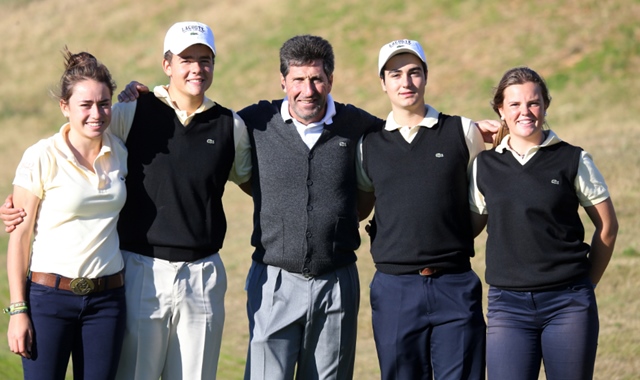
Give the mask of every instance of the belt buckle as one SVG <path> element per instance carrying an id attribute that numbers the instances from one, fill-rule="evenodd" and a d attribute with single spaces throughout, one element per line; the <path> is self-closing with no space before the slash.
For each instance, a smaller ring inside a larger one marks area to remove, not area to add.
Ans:
<path id="1" fill-rule="evenodd" d="M 418 269 L 418 273 L 422 276 L 426 277 L 431 276 L 435 274 L 441 270 L 438 268 L 426 267 L 419 270 Z"/>
<path id="2" fill-rule="evenodd" d="M 73 279 L 70 283 L 70 288 L 73 293 L 77 295 L 85 295 L 91 293 L 95 288 L 95 284 L 91 279 L 83 277 Z"/>

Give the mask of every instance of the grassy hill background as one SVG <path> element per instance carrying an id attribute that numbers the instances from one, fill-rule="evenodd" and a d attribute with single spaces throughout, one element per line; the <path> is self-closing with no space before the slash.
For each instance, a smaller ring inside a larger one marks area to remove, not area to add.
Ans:
<path id="1" fill-rule="evenodd" d="M 430 66 L 426 100 L 442 112 L 464 115 L 476 119 L 495 118 L 489 105 L 493 88 L 505 70 L 517 65 L 528 65 L 546 77 L 554 100 L 548 113 L 549 124 L 564 139 L 591 152 L 609 185 L 621 226 L 614 258 L 598 289 L 601 329 L 596 374 L 597 379 L 637 379 L 640 375 L 640 302 L 637 290 L 640 279 L 640 218 L 636 215 L 640 207 L 640 129 L 636 117 L 640 101 L 640 0 L 497 1 L 487 0 L 406 2 L 395 0 L 344 0 L 327 4 L 308 0 L 131 1 L 119 0 L 0 0 L 0 71 L 3 75 L 0 81 L 0 197 L 10 192 L 14 170 L 25 148 L 41 138 L 55 133 L 64 120 L 49 91 L 55 88 L 63 67 L 60 51 L 67 44 L 72 51 L 88 50 L 106 64 L 122 89 L 132 78 L 151 85 L 166 83 L 161 67 L 163 35 L 175 21 L 196 20 L 209 24 L 214 31 L 218 53 L 214 83 L 207 96 L 235 110 L 258 100 L 283 97 L 279 84 L 278 49 L 292 35 L 309 33 L 323 36 L 333 44 L 336 55 L 333 94 L 337 100 L 354 104 L 384 118 L 390 108 L 376 76 L 377 53 L 381 45 L 396 38 L 413 38 L 423 43 Z M 248 337 L 246 322 L 244 281 L 250 262 L 251 201 L 230 184 L 225 195 L 230 229 L 222 253 L 228 272 L 227 319 L 219 370 L 219 379 L 241 379 Z M 368 285 L 373 273 L 366 236 L 359 251 L 362 294 L 355 379 L 374 379 L 379 377 L 370 323 Z M 20 360 L 0 343 L 0 379 L 21 379 Z M 7 234 L 0 234 L 0 306 L 8 303 L 5 263 Z M 476 241 L 478 254 L 473 263 L 480 276 L 483 272 L 484 240 L 482 235 Z M 6 331 L 7 318 L 0 319 L 0 331 Z"/>

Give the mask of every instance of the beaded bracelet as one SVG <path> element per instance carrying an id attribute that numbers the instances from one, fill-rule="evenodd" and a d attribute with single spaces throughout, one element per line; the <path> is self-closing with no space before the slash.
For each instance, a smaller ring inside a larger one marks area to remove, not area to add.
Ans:
<path id="1" fill-rule="evenodd" d="M 22 313 L 26 313 L 28 311 L 28 307 L 26 302 L 23 301 L 21 302 L 10 303 L 9 307 L 3 309 L 3 313 L 8 313 L 10 316 L 13 315 Z"/>

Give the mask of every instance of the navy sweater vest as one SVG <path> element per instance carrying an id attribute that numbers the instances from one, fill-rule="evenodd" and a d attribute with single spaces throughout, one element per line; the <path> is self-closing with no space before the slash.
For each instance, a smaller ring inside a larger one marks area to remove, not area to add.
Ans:
<path id="1" fill-rule="evenodd" d="M 122 249 L 148 256 L 174 261 L 194 261 L 217 252 L 221 248 L 226 231 L 226 221 L 221 200 L 234 158 L 233 117 L 231 111 L 218 105 L 195 116 L 187 126 L 182 125 L 174 111 L 151 93 L 138 98 L 134 120 L 125 145 L 129 150 L 128 162 L 129 174 L 126 181 L 128 194 L 126 203 L 120 215 L 118 228 Z"/>
<path id="2" fill-rule="evenodd" d="M 469 157 L 460 118 L 441 114 L 438 123 L 432 128 L 420 128 L 417 135 L 410 145 L 398 131 L 380 130 L 366 135 L 363 144 L 363 162 L 366 173 L 373 183 L 375 190 L 375 220 L 377 224 L 377 233 L 371 244 L 371 250 L 376 267 L 381 272 L 391 274 L 417 273 L 419 269 L 427 266 L 462 270 L 470 268 L 470 258 L 474 253 L 468 198 L 468 187 L 467 168 Z"/>
<path id="3" fill-rule="evenodd" d="M 490 285 L 509 290 L 524 291 L 544 290 L 566 285 L 587 275 L 590 267 L 587 256 L 590 248 L 584 241 L 584 229 L 578 213 L 579 202 L 574 187 L 581 152 L 580 148 L 562 142 L 540 149 L 523 167 L 508 150 L 501 154 L 493 150 L 480 153 L 477 163 L 477 181 L 479 189 L 485 198 L 488 214 L 486 257 L 486 280 Z"/>
<path id="4" fill-rule="evenodd" d="M 357 190 L 355 168 L 357 143 L 365 130 L 380 121 L 367 113 L 353 106 L 336 103 L 336 113 L 332 124 L 326 125 L 317 143 L 310 150 L 301 139 L 293 124 L 284 122 L 280 113 L 282 100 L 270 102 L 263 101 L 238 112 L 247 125 L 252 147 L 252 190 L 254 202 L 254 227 L 251 242 L 255 248 L 253 259 L 258 262 L 282 268 L 290 272 L 311 275 L 320 275 L 357 261 L 355 251 L 360 245 L 356 204 Z"/>

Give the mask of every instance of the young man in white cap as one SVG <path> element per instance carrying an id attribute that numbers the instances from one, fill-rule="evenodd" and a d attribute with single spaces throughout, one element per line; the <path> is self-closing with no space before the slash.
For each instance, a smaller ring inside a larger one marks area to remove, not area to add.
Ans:
<path id="1" fill-rule="evenodd" d="M 118 228 L 126 270 L 127 326 L 118 375 L 120 380 L 194 379 L 215 379 L 225 314 L 224 299 L 227 283 L 225 270 L 219 254 L 226 231 L 226 221 L 221 200 L 225 183 L 229 179 L 242 183 L 248 179 L 234 169 L 236 145 L 248 141 L 244 124 L 234 112 L 217 104 L 204 95 L 212 82 L 216 52 L 213 33 L 207 25 L 197 22 L 178 22 L 167 31 L 164 43 L 162 67 L 169 80 L 169 86 L 157 86 L 153 92 L 141 95 L 136 102 L 115 104 L 111 130 L 124 140 L 129 151 L 127 186 L 127 201 L 121 213 Z"/>
<path id="2" fill-rule="evenodd" d="M 396 40 L 384 45 L 380 50 L 378 68 L 382 88 L 388 95 L 392 109 L 383 128 L 365 135 L 361 142 L 361 173 L 359 187 L 375 197 L 375 217 L 370 231 L 372 256 L 377 269 L 371 284 L 372 320 L 382 379 L 484 379 L 485 326 L 482 308 L 482 287 L 478 276 L 471 270 L 470 259 L 474 252 L 468 195 L 467 171 L 476 155 L 484 149 L 483 136 L 470 119 L 442 114 L 424 102 L 428 70 L 424 51 L 418 42 L 410 40 Z M 483 123 L 486 129 L 493 129 L 490 123 Z"/>
<path id="3" fill-rule="evenodd" d="M 162 67 L 169 80 L 169 86 L 157 86 L 152 93 L 145 93 L 113 106 L 110 131 L 125 141 L 128 151 L 127 201 L 120 214 L 118 230 L 125 267 L 127 326 L 117 378 L 123 380 L 215 379 L 225 314 L 224 299 L 227 283 L 225 269 L 218 253 L 226 232 L 226 221 L 221 200 L 226 180 L 231 180 L 239 184 L 247 182 L 250 176 L 250 153 L 240 147 L 250 145 L 244 122 L 232 111 L 217 104 L 204 95 L 212 82 L 216 52 L 213 33 L 207 25 L 190 21 L 176 23 L 167 31 L 164 43 Z M 25 218 L 24 210 L 12 209 L 11 198 L 7 198 L 0 211 L 8 233 Z"/>

